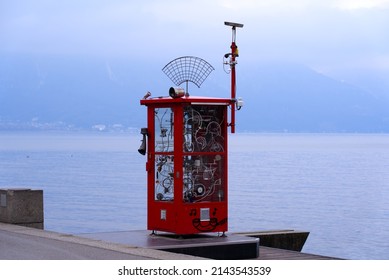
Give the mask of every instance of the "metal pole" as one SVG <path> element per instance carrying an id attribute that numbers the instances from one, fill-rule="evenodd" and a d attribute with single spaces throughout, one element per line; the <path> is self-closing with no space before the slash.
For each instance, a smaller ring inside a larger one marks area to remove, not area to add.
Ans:
<path id="1" fill-rule="evenodd" d="M 237 64 L 236 59 L 237 56 L 238 58 L 238 49 L 236 43 L 235 44 L 236 38 L 236 27 L 238 27 L 242 28 L 243 24 L 229 22 L 225 22 L 225 25 L 230 26 L 232 26 L 232 38 L 231 49 L 230 58 L 231 78 L 231 100 L 233 101 L 231 105 L 231 124 L 230 122 L 231 129 L 231 133 L 235 133 L 235 115 L 236 95 L 236 74 L 235 65 Z"/>
<path id="2" fill-rule="evenodd" d="M 235 39 L 236 29 L 233 25 L 232 30 L 233 34 L 231 48 L 231 59 L 230 63 L 231 71 L 231 98 L 233 102 L 231 106 L 231 133 L 235 133 L 235 115 L 236 85 L 236 75 L 235 66 L 236 62 L 235 60 L 237 47 L 235 43 Z"/>

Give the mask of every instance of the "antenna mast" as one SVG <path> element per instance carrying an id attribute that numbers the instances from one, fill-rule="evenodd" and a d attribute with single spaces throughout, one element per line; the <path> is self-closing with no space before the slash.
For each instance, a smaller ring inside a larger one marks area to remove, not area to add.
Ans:
<path id="1" fill-rule="evenodd" d="M 230 122 L 231 129 L 231 133 L 235 133 L 235 115 L 236 93 L 236 78 L 235 65 L 237 64 L 236 59 L 239 55 L 238 48 L 236 44 L 236 29 L 237 27 L 242 28 L 244 24 L 229 22 L 225 22 L 226 27 L 227 26 L 231 26 L 232 28 L 232 34 L 231 53 L 227 53 L 224 57 L 226 58 L 230 57 L 230 59 L 228 63 L 226 63 L 230 65 L 231 73 L 231 99 L 234 101 L 231 106 L 231 124 Z"/>

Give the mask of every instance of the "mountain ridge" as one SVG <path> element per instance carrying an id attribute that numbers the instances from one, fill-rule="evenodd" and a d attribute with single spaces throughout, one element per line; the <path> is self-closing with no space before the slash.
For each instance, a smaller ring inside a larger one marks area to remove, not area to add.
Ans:
<path id="1" fill-rule="evenodd" d="M 45 129 L 94 129 L 98 126 L 105 129 L 120 129 L 124 130 L 142 127 L 146 125 L 146 109 L 139 104 L 139 100 L 149 90 L 154 96 L 167 95 L 171 82 L 163 73 L 156 63 L 114 59 L 110 60 L 81 57 L 35 57 L 27 56 L 0 56 L 0 129 Z M 244 106 L 237 114 L 237 131 L 274 132 L 389 132 L 389 117 L 387 100 L 357 87 L 321 74 L 303 65 L 277 62 L 263 62 L 263 63 L 240 65 L 237 74 L 238 97 L 243 96 Z M 201 89 L 190 86 L 190 93 L 196 95 L 229 97 L 230 78 L 220 69 L 216 69 L 204 83 Z"/>

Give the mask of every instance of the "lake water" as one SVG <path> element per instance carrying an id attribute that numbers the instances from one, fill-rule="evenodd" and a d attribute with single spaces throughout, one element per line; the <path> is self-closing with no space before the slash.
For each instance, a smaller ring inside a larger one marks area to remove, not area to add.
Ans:
<path id="1" fill-rule="evenodd" d="M 310 235 L 304 248 L 304 252 L 350 259 L 389 259 L 389 135 L 383 134 L 234 134 L 229 137 L 229 232 L 260 230 L 291 229 L 309 231 Z M 145 158 L 137 152 L 142 135 L 98 133 L 44 133 L 0 132 L 0 187 L 25 187 L 44 190 L 45 229 L 66 233 L 84 233 L 146 229 L 146 183 Z"/>

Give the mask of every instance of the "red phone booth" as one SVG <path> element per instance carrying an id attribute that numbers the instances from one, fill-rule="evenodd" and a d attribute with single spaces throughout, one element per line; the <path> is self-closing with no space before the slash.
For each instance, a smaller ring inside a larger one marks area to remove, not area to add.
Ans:
<path id="1" fill-rule="evenodd" d="M 141 104 L 147 106 L 148 125 L 147 132 L 148 138 L 146 171 L 147 169 L 148 201 L 148 230 L 172 232 L 176 234 L 191 234 L 205 232 L 223 232 L 227 231 L 228 204 L 227 173 L 227 108 L 231 103 L 231 99 L 182 96 L 177 98 L 166 97 L 141 100 Z M 176 90 L 171 88 L 171 92 Z"/>
<path id="2" fill-rule="evenodd" d="M 188 82 L 192 82 L 199 87 L 214 68 L 205 61 L 196 57 L 181 57 L 170 62 L 163 70 L 177 86 L 186 82 L 186 90 L 179 88 L 170 88 L 169 96 L 163 97 L 150 98 L 150 92 L 139 103 L 147 107 L 147 127 L 141 130 L 143 137 L 142 144 L 138 151 L 142 154 L 147 156 L 146 164 L 147 178 L 147 226 L 148 230 L 170 232 L 179 235 L 184 235 L 208 232 L 219 232 L 224 234 L 228 229 L 228 162 L 227 127 L 231 125 L 231 132 L 234 133 L 234 119 L 228 120 L 228 108 L 240 108 L 242 104 L 235 99 L 235 58 L 238 54 L 235 43 L 235 28 L 244 25 L 232 23 L 225 24 L 233 27 L 233 41 L 231 53 L 225 55 L 226 58 L 230 57 L 232 84 L 231 98 L 194 97 L 188 95 Z"/>

